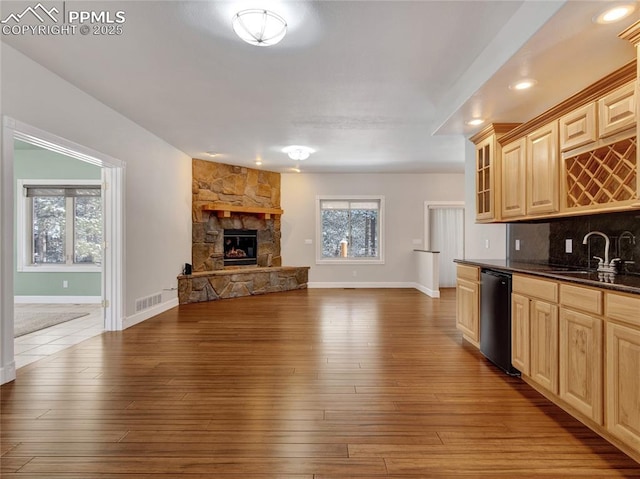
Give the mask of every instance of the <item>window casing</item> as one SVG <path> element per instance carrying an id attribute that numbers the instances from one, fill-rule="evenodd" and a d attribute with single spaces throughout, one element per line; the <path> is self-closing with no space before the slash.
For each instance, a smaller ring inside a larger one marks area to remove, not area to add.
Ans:
<path id="1" fill-rule="evenodd" d="M 17 233 L 17 269 L 21 272 L 100 272 L 102 263 L 103 229 L 101 183 L 99 180 L 18 180 L 17 191 Z"/>
<path id="2" fill-rule="evenodd" d="M 317 231 L 316 252 L 316 263 L 321 264 L 325 263 L 384 264 L 383 236 L 384 230 L 384 196 L 319 196 L 316 200 Z"/>

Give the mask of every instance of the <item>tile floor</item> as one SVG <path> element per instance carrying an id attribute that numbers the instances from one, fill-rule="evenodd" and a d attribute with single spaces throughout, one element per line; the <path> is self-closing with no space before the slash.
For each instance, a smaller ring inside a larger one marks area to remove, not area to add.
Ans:
<path id="1" fill-rule="evenodd" d="M 21 304 L 14 304 L 15 310 L 24 309 L 32 310 L 39 309 L 50 311 L 77 311 L 88 312 L 89 315 L 63 323 L 16 338 L 14 344 L 16 369 L 46 357 L 85 340 L 100 334 L 104 331 L 104 325 L 101 306 L 97 304 Z"/>

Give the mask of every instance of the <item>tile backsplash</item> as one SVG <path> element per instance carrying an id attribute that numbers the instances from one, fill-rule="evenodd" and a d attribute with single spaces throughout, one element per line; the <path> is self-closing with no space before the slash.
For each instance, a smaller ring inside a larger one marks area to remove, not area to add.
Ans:
<path id="1" fill-rule="evenodd" d="M 640 274 L 640 211 L 629 212 L 602 214 L 550 220 L 546 222 L 512 223 L 507 226 L 507 238 L 508 242 L 507 257 L 513 261 L 524 261 L 564 266 L 596 269 L 597 263 L 593 256 L 604 257 L 605 239 L 598 235 L 592 235 L 588 240 L 587 244 L 583 245 L 583 236 L 592 231 L 600 231 L 610 237 L 609 258 L 620 258 L 624 261 L 623 271 Z M 570 240 L 571 253 L 567 252 L 567 240 Z M 519 250 L 515 248 L 518 239 Z"/>

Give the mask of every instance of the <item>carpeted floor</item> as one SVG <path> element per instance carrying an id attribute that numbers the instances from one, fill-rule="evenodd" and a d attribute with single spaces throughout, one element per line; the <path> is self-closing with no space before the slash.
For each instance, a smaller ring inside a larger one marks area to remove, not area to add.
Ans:
<path id="1" fill-rule="evenodd" d="M 58 311 L 54 312 L 36 311 L 22 311 L 16 310 L 14 313 L 15 324 L 14 322 L 14 337 L 19 337 L 29 333 L 88 315 L 90 313 L 84 312 L 70 312 Z"/>

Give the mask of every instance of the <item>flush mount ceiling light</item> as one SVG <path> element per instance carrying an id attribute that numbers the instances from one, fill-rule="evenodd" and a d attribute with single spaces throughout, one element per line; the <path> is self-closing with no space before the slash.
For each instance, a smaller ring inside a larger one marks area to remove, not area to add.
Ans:
<path id="1" fill-rule="evenodd" d="M 523 79 L 509 85 L 510 89 L 519 91 L 520 90 L 525 90 L 530 88 L 534 86 L 537 82 L 536 80 L 530 79 Z"/>
<path id="2" fill-rule="evenodd" d="M 293 160 L 300 161 L 305 160 L 309 158 L 310 154 L 316 152 L 313 149 L 305 146 L 296 145 L 292 145 L 282 149 L 282 151 L 288 154 L 289 158 Z"/>
<path id="3" fill-rule="evenodd" d="M 619 4 L 613 7 L 609 8 L 598 15 L 593 19 L 594 22 L 600 24 L 607 24 L 616 22 L 626 17 L 632 13 L 635 9 L 635 5 L 631 3 L 627 3 L 625 4 Z"/>
<path id="4" fill-rule="evenodd" d="M 270 11 L 262 9 L 251 9 L 238 12 L 234 17 L 232 21 L 232 26 L 234 31 L 241 39 L 250 44 L 257 46 L 269 46 L 277 44 L 285 36 L 287 28 L 287 23 L 282 17 Z"/>

